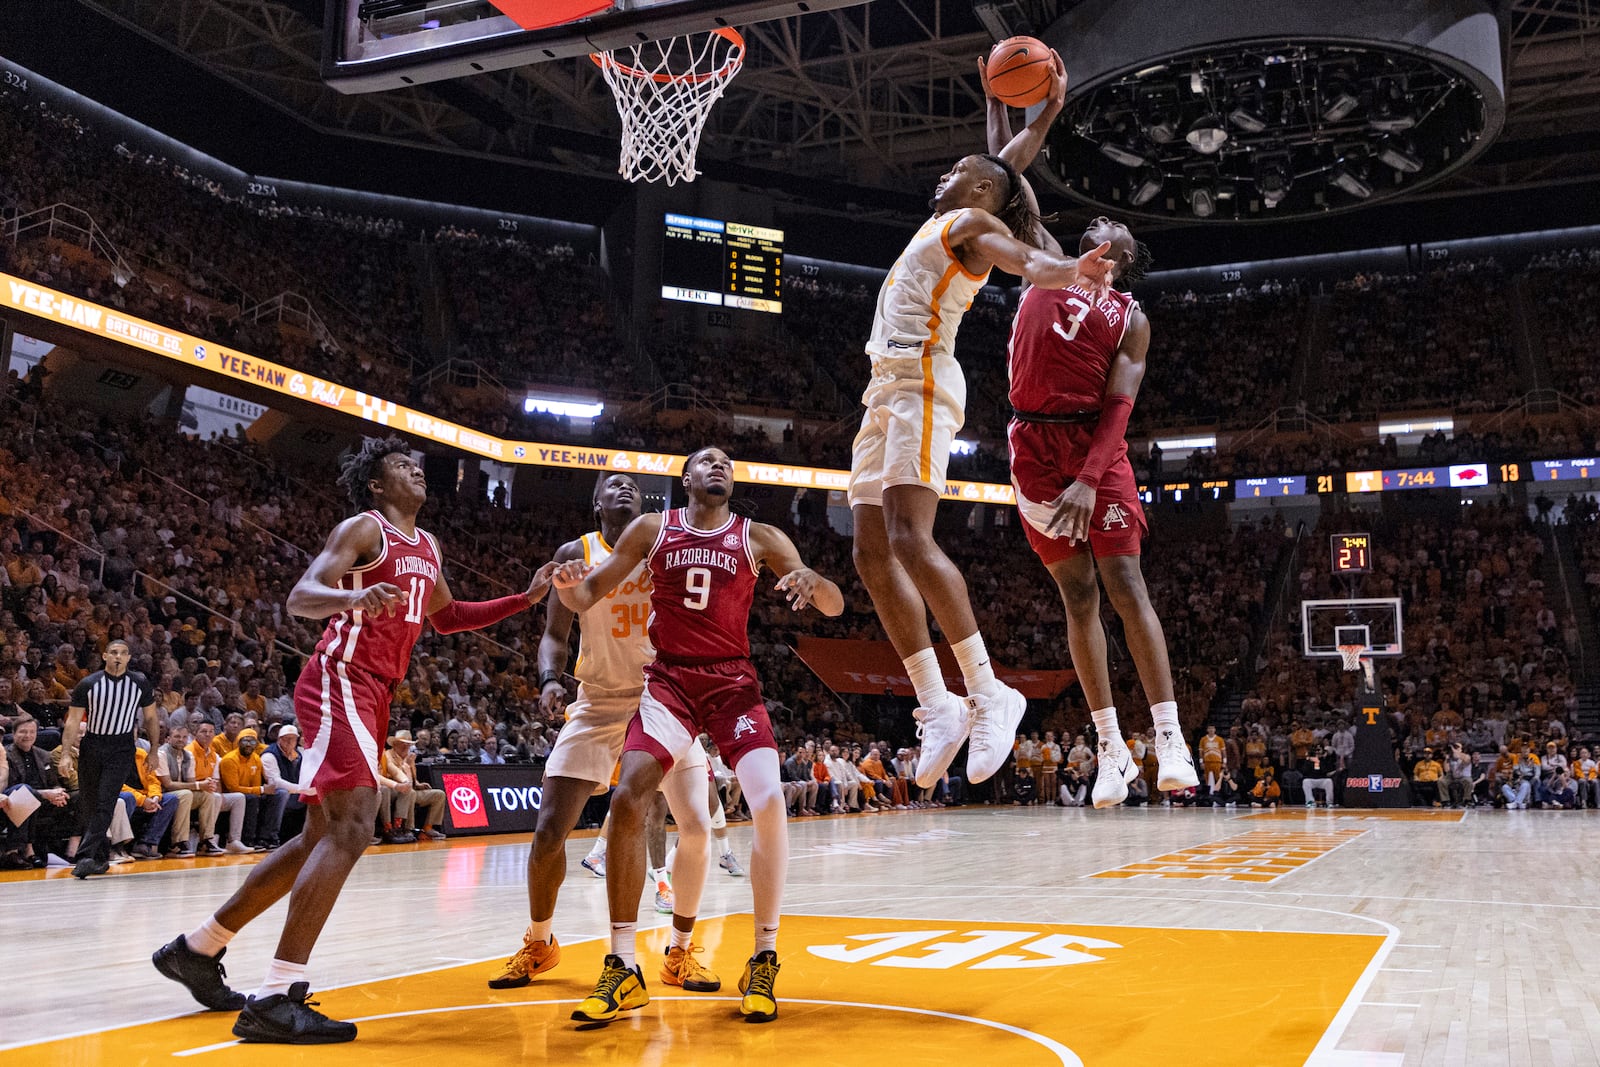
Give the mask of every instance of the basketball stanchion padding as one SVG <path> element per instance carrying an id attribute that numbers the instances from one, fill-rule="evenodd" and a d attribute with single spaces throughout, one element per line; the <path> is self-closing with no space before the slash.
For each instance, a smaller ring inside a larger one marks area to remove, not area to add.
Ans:
<path id="1" fill-rule="evenodd" d="M 697 176 L 696 161 L 698 144 L 709 112 L 743 64 L 746 44 L 738 31 L 724 27 L 702 34 L 689 34 L 591 55 L 612 90 L 623 127 L 619 171 L 628 181 L 691 181 Z"/>
<path id="2" fill-rule="evenodd" d="M 522 30 L 536 30 L 556 26 L 605 11 L 614 6 L 612 0 L 490 0 L 491 5 L 513 20 Z"/>

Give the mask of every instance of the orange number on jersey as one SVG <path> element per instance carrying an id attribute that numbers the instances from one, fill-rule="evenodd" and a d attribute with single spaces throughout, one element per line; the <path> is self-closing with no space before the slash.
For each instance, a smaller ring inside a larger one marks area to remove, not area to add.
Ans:
<path id="1" fill-rule="evenodd" d="M 648 629 L 649 605 L 645 603 L 615 604 L 611 610 L 617 622 L 611 629 L 611 637 L 619 639 L 630 638 L 636 626 L 641 632 Z"/>

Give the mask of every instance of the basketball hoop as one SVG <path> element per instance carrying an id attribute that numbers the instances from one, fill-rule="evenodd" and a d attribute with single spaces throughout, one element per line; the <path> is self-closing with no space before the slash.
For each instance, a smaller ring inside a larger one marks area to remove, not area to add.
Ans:
<path id="1" fill-rule="evenodd" d="M 1343 663 L 1343 669 L 1348 672 L 1354 672 L 1361 669 L 1361 659 L 1368 647 L 1364 644 L 1341 644 L 1337 647 Z"/>
<path id="2" fill-rule="evenodd" d="M 593 54 L 589 57 L 601 70 L 614 95 L 622 127 L 620 172 L 628 181 L 691 181 L 699 174 L 695 167 L 698 144 L 710 110 L 744 62 L 745 43 L 738 31 L 723 26 L 704 35 L 689 34 Z"/>

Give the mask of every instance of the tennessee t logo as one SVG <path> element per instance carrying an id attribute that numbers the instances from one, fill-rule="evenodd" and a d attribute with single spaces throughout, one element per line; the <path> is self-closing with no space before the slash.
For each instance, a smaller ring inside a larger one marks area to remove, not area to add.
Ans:
<path id="1" fill-rule="evenodd" d="M 1361 710 L 1365 716 L 1367 725 L 1371 726 L 1376 725 L 1377 719 L 1380 713 L 1380 709 L 1376 707 L 1368 707 Z"/>

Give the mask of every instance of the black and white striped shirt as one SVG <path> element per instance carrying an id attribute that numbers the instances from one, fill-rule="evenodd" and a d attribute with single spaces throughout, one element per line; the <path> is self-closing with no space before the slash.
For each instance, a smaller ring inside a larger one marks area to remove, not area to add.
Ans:
<path id="1" fill-rule="evenodd" d="M 70 706 L 86 708 L 85 733 L 92 735 L 134 734 L 139 724 L 142 709 L 154 702 L 153 688 L 146 676 L 130 669 L 119 677 L 110 677 L 103 671 L 94 672 L 78 683 L 71 694 Z"/>

